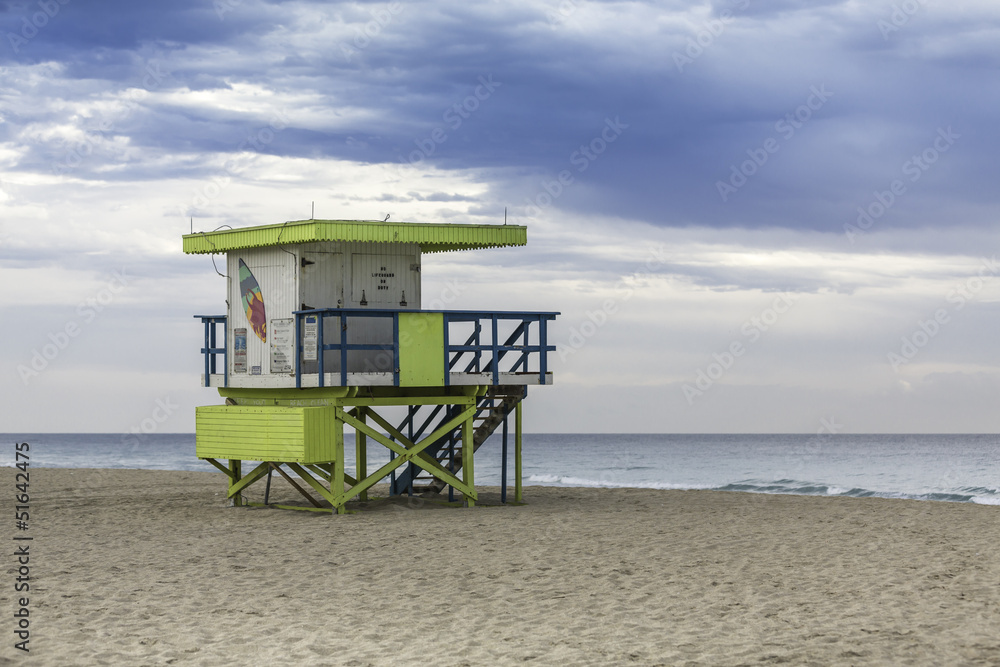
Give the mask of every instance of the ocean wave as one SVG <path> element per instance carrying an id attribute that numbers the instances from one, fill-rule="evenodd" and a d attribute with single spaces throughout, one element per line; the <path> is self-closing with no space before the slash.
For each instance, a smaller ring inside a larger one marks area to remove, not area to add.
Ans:
<path id="1" fill-rule="evenodd" d="M 1000 494 L 1000 489 L 993 487 L 964 487 L 961 491 L 974 495 L 996 495 Z"/>
<path id="2" fill-rule="evenodd" d="M 746 481 L 717 488 L 716 490 L 799 495 L 817 495 L 843 497 L 927 500 L 949 502 L 981 502 L 985 504 L 992 504 L 989 499 L 975 494 L 938 491 L 907 492 L 895 491 L 882 491 L 856 487 L 849 489 L 837 486 L 788 480 L 780 480 L 776 482 L 766 482 Z"/>
<path id="3" fill-rule="evenodd" d="M 681 490 L 712 489 L 710 485 L 677 484 L 658 482 L 619 482 L 608 480 L 596 480 L 578 477 L 549 474 L 535 474 L 529 476 L 526 481 L 537 483 L 541 485 L 554 484 L 565 486 L 596 488 L 637 488 L 663 490 Z"/>
<path id="4" fill-rule="evenodd" d="M 906 492 L 873 490 L 859 487 L 847 488 L 841 486 L 784 479 L 774 481 L 744 480 L 720 486 L 658 482 L 623 482 L 590 479 L 565 475 L 545 474 L 535 474 L 528 477 L 528 482 L 544 485 L 556 485 L 595 488 L 637 488 L 663 490 L 710 490 L 751 493 L 801 495 L 837 497 L 927 500 L 943 502 L 969 502 L 988 505 L 1000 505 L 1000 497 L 991 497 L 992 490 L 976 487 L 977 493 L 961 493 L 938 491 Z M 960 489 L 964 491 L 973 489 Z"/>

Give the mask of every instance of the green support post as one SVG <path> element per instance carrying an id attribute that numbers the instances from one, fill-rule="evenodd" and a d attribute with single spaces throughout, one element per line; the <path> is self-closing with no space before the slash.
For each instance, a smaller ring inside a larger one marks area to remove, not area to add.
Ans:
<path id="1" fill-rule="evenodd" d="M 523 502 L 522 495 L 522 402 L 520 401 L 516 404 L 515 411 L 515 503 Z"/>
<path id="2" fill-rule="evenodd" d="M 462 461 L 463 481 L 470 489 L 474 488 L 474 444 L 472 426 L 473 415 L 470 415 L 467 419 L 462 422 Z M 475 499 L 467 494 L 465 496 L 465 506 L 470 508 L 475 506 Z"/>
<path id="3" fill-rule="evenodd" d="M 344 422 L 340 419 L 334 418 L 334 436 L 335 458 L 331 483 L 331 493 L 335 498 L 344 493 L 345 485 L 344 444 Z M 346 499 L 334 507 L 337 514 L 346 514 Z"/>
<path id="4" fill-rule="evenodd" d="M 229 462 L 229 469 L 231 473 L 230 478 L 230 488 L 241 480 L 241 467 L 242 461 L 230 459 Z M 241 495 L 237 494 L 231 498 L 231 507 L 239 507 L 243 506 L 243 500 Z"/>
<path id="5" fill-rule="evenodd" d="M 367 438 L 366 434 L 360 431 L 356 431 L 355 437 L 356 441 L 356 479 L 359 483 L 367 477 Z M 366 420 L 366 408 L 359 405 L 357 414 L 359 419 L 363 424 Z M 364 501 L 368 501 L 368 492 L 366 488 L 359 496 L 359 500 Z"/>

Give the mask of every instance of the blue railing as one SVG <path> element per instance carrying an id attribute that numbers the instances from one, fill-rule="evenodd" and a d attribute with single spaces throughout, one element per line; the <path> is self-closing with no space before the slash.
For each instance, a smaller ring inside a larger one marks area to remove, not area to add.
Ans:
<path id="1" fill-rule="evenodd" d="M 545 384 L 547 371 L 547 351 L 555 351 L 556 347 L 547 344 L 547 325 L 549 320 L 554 320 L 558 313 L 455 311 L 441 311 L 444 318 L 445 386 L 449 385 L 449 371 L 456 367 L 467 352 L 471 358 L 463 372 L 492 372 L 492 385 L 499 385 L 500 363 L 509 352 L 517 353 L 515 362 L 505 372 L 516 373 L 520 367 L 524 373 L 528 373 L 528 363 L 530 354 L 538 354 L 538 372 L 540 384 Z M 473 324 L 473 332 L 463 344 L 451 344 L 450 324 L 468 322 Z M 502 344 L 499 340 L 499 321 L 520 321 Z M 534 321 L 538 327 L 538 342 L 535 346 L 529 343 L 530 325 Z M 489 322 L 490 330 L 489 342 L 482 344 L 483 321 Z M 483 363 L 483 352 L 490 352 L 489 363 Z"/>
<path id="2" fill-rule="evenodd" d="M 348 351 L 357 350 L 380 350 L 392 352 L 392 366 L 395 386 L 399 385 L 399 338 L 398 315 L 400 311 L 359 309 L 312 309 L 295 312 L 296 366 L 296 387 L 301 388 L 303 353 L 303 320 L 307 317 L 315 317 L 317 325 L 317 370 L 320 388 L 325 386 L 324 351 L 339 351 L 341 381 L 340 386 L 347 386 Z M 347 343 L 348 318 L 361 316 L 384 319 L 392 318 L 393 344 L 377 344 Z M 326 343 L 324 321 L 332 317 L 338 317 L 340 337 L 337 343 Z"/>
<path id="3" fill-rule="evenodd" d="M 227 337 L 226 316 L 201 316 L 195 315 L 196 319 L 200 318 L 204 325 L 204 345 L 201 351 L 204 356 L 204 386 L 211 387 L 210 376 L 216 373 L 216 357 L 221 354 L 224 377 L 224 386 L 228 388 Z M 217 347 L 217 335 L 216 326 L 222 324 L 222 347 Z"/>
<path id="4" fill-rule="evenodd" d="M 316 326 L 314 355 L 319 387 L 325 386 L 324 352 L 339 352 L 340 386 L 347 386 L 348 351 L 389 351 L 392 361 L 393 386 L 399 386 L 399 313 L 441 313 L 443 318 L 444 348 L 443 366 L 445 387 L 450 385 L 450 372 L 457 367 L 466 373 L 491 373 L 492 385 L 500 384 L 500 373 L 529 373 L 529 359 L 537 355 L 539 384 L 546 384 L 547 353 L 557 349 L 547 341 L 547 324 L 560 313 L 549 312 L 424 311 L 358 308 L 354 309 L 315 309 L 295 311 L 296 363 L 295 367 L 296 387 L 301 388 L 303 371 L 304 323 L 306 318 L 316 318 L 308 323 Z M 392 319 L 392 342 L 383 344 L 347 343 L 348 319 Z M 459 329 L 463 323 L 472 323 L 472 333 L 462 343 L 453 343 L 453 324 Z M 323 322 L 331 318 L 337 318 L 339 335 L 335 342 L 327 342 L 325 335 L 329 328 Z M 516 322 L 511 333 L 501 343 L 500 336 L 500 322 Z M 530 330 L 533 323 L 537 325 L 537 344 L 530 343 Z M 500 363 L 511 353 L 512 363 L 505 369 Z M 488 341 L 483 342 L 484 323 L 489 327 Z M 461 363 L 465 359 L 467 363 L 463 369 Z"/>

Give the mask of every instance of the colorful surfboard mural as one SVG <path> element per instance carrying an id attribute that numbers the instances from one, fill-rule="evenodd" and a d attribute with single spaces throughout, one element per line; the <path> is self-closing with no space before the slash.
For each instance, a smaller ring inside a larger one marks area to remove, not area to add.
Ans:
<path id="1" fill-rule="evenodd" d="M 248 320 L 255 334 L 259 337 L 261 341 L 266 343 L 266 317 L 264 303 L 259 284 L 246 264 L 240 258 L 239 263 L 239 275 L 242 303 Z"/>

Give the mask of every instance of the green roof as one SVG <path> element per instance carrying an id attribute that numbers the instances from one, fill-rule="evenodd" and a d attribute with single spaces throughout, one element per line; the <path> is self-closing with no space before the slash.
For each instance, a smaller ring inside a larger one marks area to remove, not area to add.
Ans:
<path id="1" fill-rule="evenodd" d="M 484 225 L 332 220 L 302 220 L 278 224 L 196 233 L 183 236 L 183 252 L 191 254 L 221 253 L 233 250 L 268 247 L 280 245 L 319 242 L 354 242 L 417 243 L 424 253 L 526 245 L 527 238 L 526 227 L 515 225 Z"/>

